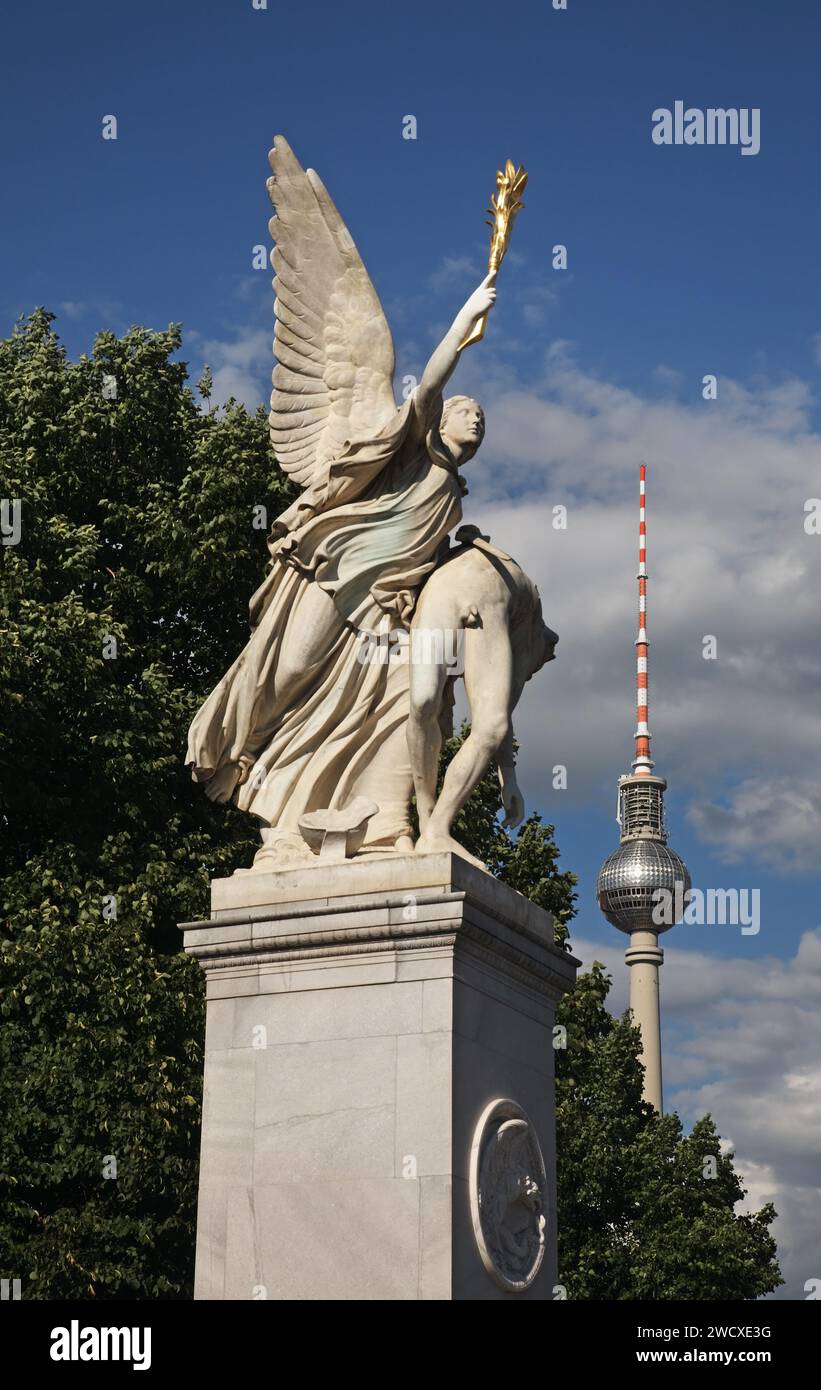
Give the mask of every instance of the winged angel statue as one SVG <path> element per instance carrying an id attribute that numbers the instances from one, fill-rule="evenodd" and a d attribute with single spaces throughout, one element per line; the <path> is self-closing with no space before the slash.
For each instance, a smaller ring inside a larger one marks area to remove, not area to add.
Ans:
<path id="1" fill-rule="evenodd" d="M 213 801 L 231 800 L 263 821 L 262 844 L 254 868 L 277 868 L 312 857 L 303 828 L 306 815 L 368 806 L 363 850 L 413 850 L 409 809 L 415 773 L 425 821 L 433 811 L 443 689 L 442 661 L 430 661 L 412 680 L 410 662 L 367 658 L 384 650 L 366 641 L 389 631 L 409 632 L 420 590 L 449 551 L 449 535 L 461 520 L 461 498 L 466 489 L 459 470 L 474 457 L 484 434 L 483 410 L 473 398 L 442 396 L 465 340 L 495 302 L 494 272 L 486 277 L 458 313 L 409 398 L 398 408 L 393 395 L 394 352 L 391 334 L 376 291 L 342 218 L 316 172 L 303 169 L 283 137 L 275 137 L 268 190 L 277 214 L 271 219 L 276 317 L 270 435 L 277 462 L 303 490 L 297 501 L 275 521 L 268 543 L 271 559 L 267 576 L 250 601 L 251 639 L 196 715 L 189 732 L 187 762 Z M 519 809 L 509 741 L 506 805 L 515 813 Z M 409 745 L 413 679 L 421 693 L 413 702 L 416 766 L 412 768 Z M 539 630 L 536 645 L 540 664 L 553 653 Z M 462 616 L 467 627 L 477 608 L 467 595 Z M 458 553 L 470 552 L 473 528 Z"/>

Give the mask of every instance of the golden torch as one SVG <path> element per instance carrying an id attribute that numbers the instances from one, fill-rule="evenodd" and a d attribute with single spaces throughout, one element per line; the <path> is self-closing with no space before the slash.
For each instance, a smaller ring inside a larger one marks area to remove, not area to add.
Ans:
<path id="1" fill-rule="evenodd" d="M 508 246 L 513 223 L 517 213 L 524 205 L 519 199 L 526 186 L 528 176 L 522 165 L 517 170 L 509 159 L 503 171 L 496 171 L 496 193 L 491 196 L 491 205 L 488 211 L 492 220 L 487 223 L 491 229 L 491 236 L 488 272 L 498 271 Z M 486 313 L 479 318 L 460 346 L 460 350 L 483 338 L 487 319 Z"/>

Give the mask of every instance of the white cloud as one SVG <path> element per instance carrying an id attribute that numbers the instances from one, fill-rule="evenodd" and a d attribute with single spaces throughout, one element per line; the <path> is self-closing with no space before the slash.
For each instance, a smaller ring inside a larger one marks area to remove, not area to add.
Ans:
<path id="1" fill-rule="evenodd" d="M 694 801 L 689 808 L 687 818 L 702 840 L 718 847 L 718 858 L 727 863 L 737 862 L 747 856 L 759 856 L 767 866 L 783 873 L 797 867 L 817 865 L 821 859 L 821 786 L 808 782 L 779 783 L 777 779 L 760 777 L 743 781 L 722 803 Z"/>
<path id="2" fill-rule="evenodd" d="M 84 301 L 65 300 L 58 304 L 59 310 L 68 318 L 74 321 L 93 316 L 105 323 L 116 319 L 120 313 L 122 307 L 119 301 L 98 300 Z"/>
<path id="3" fill-rule="evenodd" d="M 270 372 L 273 367 L 272 346 L 273 328 L 250 328 L 237 331 L 232 340 L 204 340 L 198 346 L 202 361 L 211 367 L 213 375 L 212 403 L 222 406 L 231 396 L 251 410 L 266 402 L 270 392 Z"/>
<path id="4" fill-rule="evenodd" d="M 247 275 L 238 278 L 234 292 L 236 298 L 244 303 L 257 302 L 266 307 L 273 304 L 271 285 L 271 276 L 266 265 L 265 271 L 256 270 Z"/>
<path id="5" fill-rule="evenodd" d="M 477 269 L 477 264 L 474 259 L 466 256 L 445 256 L 440 265 L 429 277 L 429 283 L 431 288 L 438 291 L 455 284 L 466 282 L 476 278 L 478 284 Z"/>
<path id="6" fill-rule="evenodd" d="M 680 370 L 672 368 L 664 364 L 658 364 L 653 370 L 653 378 L 660 386 L 674 394 L 678 392 L 685 382 L 684 374 Z"/>
<path id="7" fill-rule="evenodd" d="M 821 748 L 821 538 L 804 533 L 804 504 L 821 477 L 821 438 L 810 429 L 813 395 L 803 381 L 759 379 L 747 386 L 721 378 L 717 402 L 704 402 L 695 382 L 688 400 L 648 399 L 586 373 L 575 362 L 573 343 L 552 343 L 533 389 L 516 388 L 510 367 L 494 359 L 467 358 L 457 388 L 478 395 L 486 407 L 489 434 L 470 470 L 466 518 L 479 523 L 530 572 L 540 587 L 547 622 L 561 634 L 557 660 L 527 686 L 516 722 L 526 794 L 532 802 L 549 789 L 550 768 L 559 761 L 569 768 L 568 803 L 595 800 L 609 810 L 613 778 L 629 764 L 634 720 L 638 463 L 648 463 L 650 719 L 657 765 L 692 802 L 691 824 L 729 857 L 750 850 L 775 866 L 814 869 L 818 861 L 817 807 L 821 804 L 821 766 L 812 751 Z M 568 530 L 552 529 L 552 507 L 559 502 L 568 507 Z M 703 659 L 703 638 L 718 638 L 718 660 Z"/>
<path id="8" fill-rule="evenodd" d="M 526 325 L 531 328 L 540 328 L 545 321 L 547 309 L 558 300 L 558 292 L 554 284 L 544 284 L 532 283 L 520 292 L 516 301 L 519 306 L 519 311 Z"/>

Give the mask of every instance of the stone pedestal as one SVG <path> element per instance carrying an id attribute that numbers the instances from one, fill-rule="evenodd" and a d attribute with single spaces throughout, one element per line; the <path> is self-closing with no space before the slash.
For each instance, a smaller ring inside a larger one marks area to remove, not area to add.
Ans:
<path id="1" fill-rule="evenodd" d="M 197 957 L 207 976 L 207 1029 L 195 1295 L 196 1299 L 375 1300 L 551 1299 L 557 1281 L 553 1072 L 554 1005 L 575 980 L 576 960 L 553 945 L 550 915 L 456 855 L 375 856 L 272 873 L 241 874 L 213 882 L 211 919 L 183 925 L 186 950 Z"/>

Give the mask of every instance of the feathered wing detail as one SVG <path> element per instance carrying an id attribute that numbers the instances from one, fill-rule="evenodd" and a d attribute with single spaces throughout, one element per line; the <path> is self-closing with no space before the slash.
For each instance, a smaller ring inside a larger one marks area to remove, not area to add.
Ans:
<path id="1" fill-rule="evenodd" d="M 269 420 L 272 445 L 280 466 L 303 488 L 326 477 L 328 462 L 340 453 L 346 440 L 378 432 L 397 412 L 393 393 L 394 351 L 390 330 L 378 297 L 351 236 L 317 173 L 303 170 L 284 137 L 276 135 L 269 159 L 273 175 L 266 186 L 277 212 L 268 225 L 276 246 L 272 253 L 276 292 L 273 387 Z"/>

